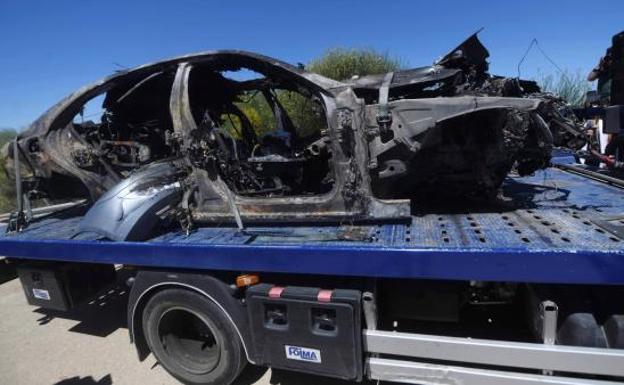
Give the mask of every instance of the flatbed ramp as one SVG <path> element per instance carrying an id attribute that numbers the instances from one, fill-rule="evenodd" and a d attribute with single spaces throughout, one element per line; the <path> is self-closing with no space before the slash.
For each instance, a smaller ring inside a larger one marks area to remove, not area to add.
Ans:
<path id="1" fill-rule="evenodd" d="M 38 219 L 21 233 L 8 233 L 0 237 L 0 255 L 22 258 L 108 263 L 179 268 L 382 277 L 537 282 L 616 284 L 624 284 L 624 195 L 621 188 L 555 168 L 549 168 L 528 177 L 511 176 L 504 184 L 505 201 L 500 200 L 486 207 L 459 201 L 447 201 L 442 209 L 432 206 L 415 207 L 411 223 L 357 225 L 253 227 L 241 231 L 231 227 L 203 227 L 190 232 L 172 231 L 145 242 L 112 242 L 99 239 L 93 234 L 76 234 L 82 216 L 80 210 L 73 209 Z"/>

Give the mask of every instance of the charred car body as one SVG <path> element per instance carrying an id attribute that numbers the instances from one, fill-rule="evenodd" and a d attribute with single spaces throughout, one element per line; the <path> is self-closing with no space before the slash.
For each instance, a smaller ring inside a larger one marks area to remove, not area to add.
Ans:
<path id="1" fill-rule="evenodd" d="M 218 51 L 180 57 L 122 72 L 79 90 L 54 106 L 18 137 L 16 146 L 7 148 L 10 158 L 18 157 L 24 188 L 28 197 L 85 198 L 94 203 L 82 222 L 81 230 L 97 232 L 111 239 L 144 239 L 161 221 L 174 220 L 184 224 L 203 223 L 392 220 L 410 218 L 410 201 L 430 191 L 450 191 L 457 195 L 493 196 L 513 166 L 523 175 L 548 166 L 552 146 L 580 147 L 584 142 L 577 123 L 566 116 L 558 98 L 542 93 L 534 82 L 493 76 L 487 73 L 487 51 L 474 35 L 432 66 L 337 82 L 270 58 L 241 51 Z M 84 107 L 92 100 L 100 100 L 103 110 L 99 121 L 85 120 Z"/>

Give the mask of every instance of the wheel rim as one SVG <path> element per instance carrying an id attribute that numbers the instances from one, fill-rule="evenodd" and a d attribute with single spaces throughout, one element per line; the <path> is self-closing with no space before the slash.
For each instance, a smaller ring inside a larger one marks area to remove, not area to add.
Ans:
<path id="1" fill-rule="evenodd" d="M 164 353 L 186 370 L 194 374 L 207 374 L 216 368 L 220 360 L 221 354 L 221 344 L 217 335 L 213 331 L 212 323 L 207 319 L 194 311 L 186 308 L 176 307 L 168 310 L 162 314 L 158 323 L 158 337 Z"/>

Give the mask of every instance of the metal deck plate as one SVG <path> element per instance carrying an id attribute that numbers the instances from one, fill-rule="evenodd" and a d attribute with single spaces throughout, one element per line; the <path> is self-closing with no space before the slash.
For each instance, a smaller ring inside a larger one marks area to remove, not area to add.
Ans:
<path id="1" fill-rule="evenodd" d="M 102 262 L 102 258 L 119 263 L 143 265 L 193 268 L 396 277 L 499 280 L 537 282 L 624 283 L 624 240 L 619 237 L 618 226 L 624 226 L 624 190 L 557 169 L 551 168 L 529 177 L 511 177 L 505 182 L 504 191 L 510 201 L 473 209 L 460 202 L 449 202 L 446 208 L 425 207 L 417 208 L 410 224 L 390 224 L 359 226 L 255 227 L 242 232 L 230 227 L 207 227 L 198 229 L 188 236 L 181 232 L 167 233 L 148 242 L 137 243 L 100 241 L 88 236 L 74 237 L 80 218 L 49 218 L 38 221 L 20 234 L 10 234 L 0 238 L 0 255 L 47 259 L 60 257 L 70 260 Z M 604 226 L 605 220 L 613 226 Z"/>

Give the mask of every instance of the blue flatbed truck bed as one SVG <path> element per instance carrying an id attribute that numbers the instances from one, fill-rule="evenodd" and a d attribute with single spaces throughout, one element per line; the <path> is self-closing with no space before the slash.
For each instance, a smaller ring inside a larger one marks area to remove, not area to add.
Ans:
<path id="1" fill-rule="evenodd" d="M 14 258 L 110 263 L 157 267 L 338 275 L 373 277 L 476 280 L 523 282 L 605 284 L 624 284 L 624 241 L 612 230 L 624 227 L 624 196 L 621 189 L 555 168 L 551 168 L 529 177 L 510 178 L 504 186 L 505 195 L 512 201 L 486 210 L 455 213 L 436 212 L 413 216 L 410 224 L 353 225 L 305 227 L 254 227 L 243 231 L 230 227 L 210 227 L 200 228 L 188 235 L 182 231 L 167 233 L 146 242 L 109 242 L 85 237 L 74 239 L 80 217 L 52 217 L 38 220 L 21 233 L 9 234 L 0 237 L 0 254 Z M 457 207 L 462 202 L 448 202 Z"/>
<path id="2" fill-rule="evenodd" d="M 38 219 L 20 233 L 8 233 L 0 237 L 0 254 L 15 260 L 59 261 L 128 265 L 133 267 L 200 274 L 207 271 L 247 273 L 271 273 L 376 279 L 448 280 L 559 284 L 624 285 L 624 195 L 619 187 L 552 167 L 527 177 L 512 176 L 503 184 L 506 201 L 472 210 L 462 202 L 448 202 L 444 209 L 416 208 L 410 223 L 255 227 L 239 230 L 232 227 L 202 227 L 191 232 L 173 231 L 144 242 L 111 242 L 87 235 L 75 236 L 81 217 L 72 210 Z M 624 377 L 624 350 L 474 339 L 376 330 L 369 325 L 362 331 L 364 371 L 370 378 L 407 382 L 428 377 L 427 383 L 444 383 L 450 379 L 470 384 L 527 384 L 547 382 L 561 384 L 608 384 Z M 425 359 L 420 361 L 385 358 L 384 354 Z M 243 333 L 239 331 L 248 359 L 253 362 Z M 575 372 L 580 376 L 557 376 L 563 372 Z M 542 326 L 552 314 L 543 313 Z M 535 369 L 544 370 L 547 375 L 536 374 Z M 520 372 L 500 369 L 523 368 Z M 293 368 L 323 374 L 306 368 Z"/>

